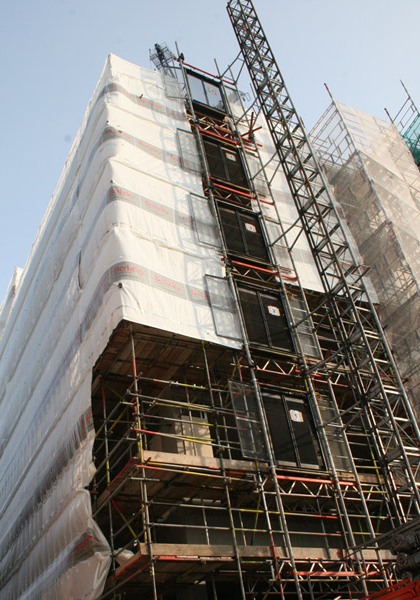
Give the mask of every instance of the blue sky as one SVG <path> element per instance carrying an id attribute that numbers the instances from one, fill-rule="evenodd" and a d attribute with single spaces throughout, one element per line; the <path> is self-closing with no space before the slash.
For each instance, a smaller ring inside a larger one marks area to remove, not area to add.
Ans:
<path id="1" fill-rule="evenodd" d="M 149 50 L 157 42 L 165 42 L 174 50 L 175 40 L 189 63 L 214 72 L 214 57 L 222 70 L 239 52 L 226 10 L 226 0 L 158 0 L 18 0 L 2 3 L 0 33 L 2 141 L 0 145 L 1 194 L 0 243 L 0 303 L 3 298 L 15 266 L 24 266 L 41 220 L 59 177 L 73 138 L 77 131 L 107 55 L 111 52 L 144 67 L 150 67 Z M 385 119 L 384 106 L 394 115 L 405 100 L 405 94 L 399 82 L 401 78 L 419 107 L 420 103 L 420 81 L 418 75 L 418 24 L 420 20 L 420 0 L 254 0 L 254 4 L 283 74 L 295 105 L 309 130 L 328 105 L 328 97 L 322 83 L 327 82 L 335 98 Z"/>

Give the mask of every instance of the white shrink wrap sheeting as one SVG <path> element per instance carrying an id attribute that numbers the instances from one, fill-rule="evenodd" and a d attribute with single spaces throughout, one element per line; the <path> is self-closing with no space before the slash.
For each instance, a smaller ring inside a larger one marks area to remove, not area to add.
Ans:
<path id="1" fill-rule="evenodd" d="M 217 225 L 202 193 L 199 163 L 181 99 L 167 98 L 162 76 L 110 55 L 22 275 L 1 312 L 0 365 L 0 595 L 3 600 L 19 598 L 72 599 L 97 598 L 102 592 L 111 558 L 108 544 L 92 519 L 87 487 L 93 474 L 92 449 L 94 436 L 90 398 L 92 368 L 115 327 L 123 319 L 238 348 L 235 318 L 230 311 L 224 338 L 215 331 L 205 276 L 224 277 Z M 219 304 L 229 312 L 229 297 Z"/>
<path id="2" fill-rule="evenodd" d="M 10 313 L 13 306 L 19 285 L 20 279 L 22 272 L 22 268 L 16 267 L 13 275 L 6 292 L 5 298 L 0 307 L 0 337 L 6 324 L 8 316 Z"/>
<path id="3" fill-rule="evenodd" d="M 311 133 L 327 176 L 333 184 L 343 215 L 360 249 L 364 262 L 369 268 L 369 277 L 376 291 L 375 299 L 379 303 L 378 314 L 416 412 L 420 419 L 420 351 L 419 347 L 420 323 L 420 173 L 411 153 L 394 125 L 338 102 L 332 102 Z"/>

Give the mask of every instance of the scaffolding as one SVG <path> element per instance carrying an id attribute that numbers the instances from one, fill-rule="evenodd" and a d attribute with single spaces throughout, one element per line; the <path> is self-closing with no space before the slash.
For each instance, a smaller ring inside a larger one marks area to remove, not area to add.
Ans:
<path id="1" fill-rule="evenodd" d="M 420 331 L 420 174 L 395 126 L 337 102 L 333 101 L 312 131 L 313 140 L 324 169 L 335 192 L 344 216 L 357 242 L 366 264 L 370 265 L 370 275 L 378 295 L 379 303 L 378 311 L 396 359 L 407 390 L 418 417 L 420 397 L 420 355 L 419 351 Z"/>
<path id="2" fill-rule="evenodd" d="M 296 577 L 302 598 L 316 598 L 341 591 L 356 599 L 366 589 L 379 589 L 383 584 L 383 572 L 378 563 L 378 550 L 364 550 L 362 567 L 348 547 L 349 527 L 360 546 L 372 537 L 366 521 L 366 509 L 376 533 L 393 530 L 384 484 L 368 455 L 356 458 L 358 477 L 343 470 L 333 475 L 324 465 L 320 448 L 315 448 L 312 434 L 298 421 L 295 428 L 296 449 L 301 456 L 292 456 L 287 441 L 276 439 L 274 476 L 264 444 L 263 428 L 256 410 L 248 360 L 240 353 L 122 322 L 95 368 L 93 390 L 94 417 L 97 433 L 95 452 L 97 471 L 92 488 L 94 516 L 111 542 L 115 564 L 104 598 L 169 597 L 175 589 L 181 599 L 194 591 L 202 597 L 270 597 L 297 598 Z M 302 380 L 294 373 L 287 375 L 270 367 L 258 375 L 265 408 L 274 419 L 285 415 L 284 404 L 304 414 L 304 389 L 294 389 Z M 391 582 L 393 577 L 390 551 L 379 552 Z M 355 437 L 351 444 L 354 455 L 364 442 Z M 274 439 L 277 425 L 266 425 Z"/>
<path id="3" fill-rule="evenodd" d="M 355 257 L 330 193 L 288 94 L 251 2 L 234 0 L 227 8 L 243 54 L 225 73 L 207 74 L 168 52 L 157 65 L 165 75 L 167 90 L 180 88 L 199 157 L 206 209 L 216 221 L 225 276 L 207 276 L 208 296 L 217 333 L 240 341 L 231 347 L 124 320 L 118 325 L 92 371 L 92 405 L 96 436 L 94 450 L 96 473 L 91 486 L 93 513 L 111 545 L 113 566 L 102 598 L 205 599 L 211 600 L 280 598 L 284 600 L 360 599 L 396 582 L 395 560 L 390 548 L 393 532 L 411 526 L 419 516 L 420 500 L 417 485 L 419 460 L 417 424 L 364 281 L 366 269 Z M 304 233 L 313 258 L 316 283 L 305 286 L 298 263 Z M 243 107 L 237 85 L 245 63 L 258 96 L 250 108 Z M 208 243 L 208 221 L 196 219 L 199 243 Z M 197 200 L 192 206 L 193 215 L 205 206 Z M 291 189 L 287 194 L 278 182 L 286 179 Z M 236 330 L 227 315 L 238 317 Z M 274 140 L 269 143 L 264 119 Z"/>
<path id="4" fill-rule="evenodd" d="M 410 151 L 417 166 L 420 168 L 420 113 L 410 94 L 402 82 L 401 83 L 407 95 L 407 98 L 394 118 L 389 117 L 400 133 Z"/>

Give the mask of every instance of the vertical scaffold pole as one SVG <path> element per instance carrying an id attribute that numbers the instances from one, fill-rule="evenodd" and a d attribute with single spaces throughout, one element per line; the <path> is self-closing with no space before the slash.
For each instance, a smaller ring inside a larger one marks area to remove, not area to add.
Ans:
<path id="1" fill-rule="evenodd" d="M 144 466 L 143 447 L 142 436 L 141 432 L 142 426 L 141 421 L 140 400 L 138 381 L 136 351 L 134 333 L 130 324 L 131 357 L 132 361 L 132 371 L 134 399 L 133 404 L 135 427 L 137 431 L 137 446 L 140 463 Z M 144 467 L 142 467 L 141 487 L 143 507 L 142 506 L 143 528 L 146 545 L 149 551 L 150 569 L 150 574 L 152 582 L 153 600 L 157 600 L 156 576 L 155 571 L 153 551 L 153 545 L 151 537 L 149 508 L 148 499 L 147 486 L 145 481 L 146 475 Z"/>

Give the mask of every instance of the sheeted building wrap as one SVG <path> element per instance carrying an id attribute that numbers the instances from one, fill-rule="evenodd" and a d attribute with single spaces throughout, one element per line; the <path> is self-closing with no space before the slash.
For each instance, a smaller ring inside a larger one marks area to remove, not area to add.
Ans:
<path id="1" fill-rule="evenodd" d="M 380 305 L 378 311 L 418 418 L 420 418 L 420 352 L 419 347 L 420 325 L 420 174 L 411 154 L 396 128 L 392 125 L 356 109 L 334 101 L 328 108 L 312 132 L 314 143 L 343 212 L 365 262 L 370 268 L 370 277 L 375 287 Z"/>
<path id="2" fill-rule="evenodd" d="M 175 80 L 168 82 L 163 76 L 110 55 L 100 79 L 23 273 L 16 274 L 0 313 L 0 598 L 87 599 L 98 597 L 104 586 L 111 560 L 108 544 L 92 517 L 88 486 L 93 475 L 92 451 L 94 436 L 91 403 L 92 369 L 117 325 L 123 320 L 234 348 L 242 347 L 239 319 L 225 274 L 220 233 L 213 210 L 203 194 L 200 159 L 186 114 L 184 100 Z M 280 214 L 294 250 L 295 263 L 303 286 L 316 291 L 321 286 L 307 245 L 298 230 L 297 215 L 283 175 L 273 166 L 267 166 L 276 212 L 271 201 L 263 205 L 273 253 L 293 285 L 294 275 L 276 215 Z M 262 154 L 268 159 L 272 153 L 267 133 L 261 132 Z"/>
<path id="3" fill-rule="evenodd" d="M 92 519 L 88 485 L 93 474 L 92 449 L 94 436 L 90 401 L 92 368 L 117 324 L 123 319 L 237 347 L 235 319 L 227 296 L 220 303 L 231 329 L 229 338 L 222 338 L 215 332 L 205 275 L 224 276 L 215 222 L 203 196 L 198 160 L 181 99 L 167 98 L 163 78 L 110 55 L 19 283 L 17 278 L 2 309 L 2 335 L 0 342 L 1 415 L 0 420 L 0 594 L 2 599 L 23 598 L 95 598 L 101 593 L 111 560 L 107 542 Z M 201 218 L 206 243 L 198 242 L 197 230 Z M 181 153 L 182 135 L 188 151 Z M 201 209 L 192 212 L 192 201 Z"/>

